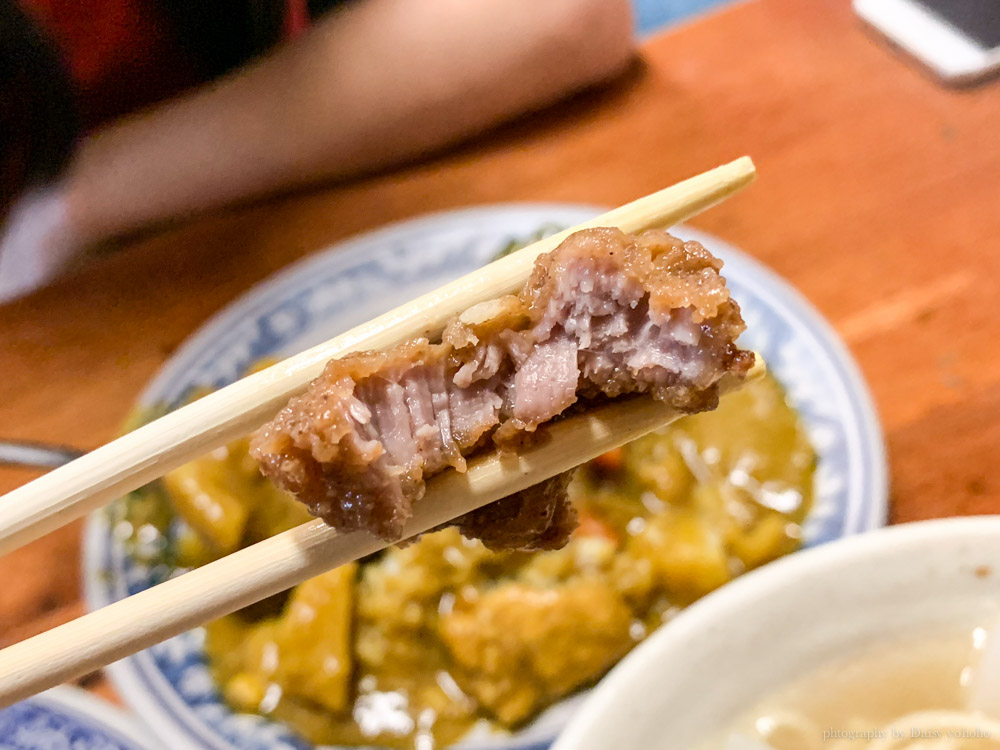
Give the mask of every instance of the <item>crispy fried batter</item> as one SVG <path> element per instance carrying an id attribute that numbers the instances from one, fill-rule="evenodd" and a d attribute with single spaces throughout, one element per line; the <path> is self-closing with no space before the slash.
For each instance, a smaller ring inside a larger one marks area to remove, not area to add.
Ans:
<path id="1" fill-rule="evenodd" d="M 543 424 L 559 416 L 576 403 L 645 392 L 685 413 L 715 408 L 719 381 L 726 372 L 742 376 L 752 364 L 752 354 L 739 349 L 734 341 L 745 326 L 719 272 L 721 263 L 696 242 L 684 242 L 660 230 L 631 237 L 613 228 L 576 232 L 552 252 L 540 257 L 523 292 L 472 309 L 447 327 L 439 344 L 419 338 L 387 352 L 357 353 L 329 363 L 320 377 L 256 434 L 251 447 L 265 474 L 308 504 L 312 512 L 340 529 L 367 529 L 389 541 L 399 540 L 413 503 L 423 496 L 426 478 L 448 467 L 465 471 L 465 457 L 489 444 L 512 451 Z M 565 496 L 566 476 L 469 514 L 457 522 L 465 534 L 481 538 L 491 547 L 548 548 L 563 545 L 576 522 Z"/>

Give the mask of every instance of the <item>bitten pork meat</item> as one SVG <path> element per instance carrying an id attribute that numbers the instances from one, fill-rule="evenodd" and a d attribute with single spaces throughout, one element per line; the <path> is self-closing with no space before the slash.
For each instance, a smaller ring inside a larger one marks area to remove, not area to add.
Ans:
<path id="1" fill-rule="evenodd" d="M 684 242 L 660 230 L 631 236 L 612 228 L 578 231 L 538 260 L 522 292 L 474 307 L 448 325 L 439 342 L 418 338 L 386 352 L 355 353 L 328 363 L 321 375 L 254 436 L 250 450 L 267 476 L 307 504 L 312 513 L 343 530 L 367 529 L 389 542 L 398 540 L 428 477 L 449 467 L 464 471 L 468 455 L 493 447 L 514 451 L 542 427 L 575 405 L 644 392 L 688 414 L 716 407 L 720 379 L 727 374 L 742 377 L 753 363 L 753 355 L 734 343 L 745 325 L 719 271 L 722 263 L 696 242 Z M 577 520 L 566 498 L 567 477 L 558 477 L 457 519 L 460 530 L 495 548 L 552 548 L 564 545 Z"/>

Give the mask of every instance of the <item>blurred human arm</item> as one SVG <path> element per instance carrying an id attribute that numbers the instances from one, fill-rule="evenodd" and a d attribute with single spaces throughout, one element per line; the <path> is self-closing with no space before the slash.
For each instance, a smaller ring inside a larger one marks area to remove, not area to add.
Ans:
<path id="1" fill-rule="evenodd" d="M 346 177 L 420 155 L 619 73 L 633 53 L 628 0 L 365 0 L 323 19 L 310 32 L 251 67 L 199 91 L 108 127 L 84 140 L 59 188 L 72 225 L 89 242 L 262 194 L 324 179 Z"/>

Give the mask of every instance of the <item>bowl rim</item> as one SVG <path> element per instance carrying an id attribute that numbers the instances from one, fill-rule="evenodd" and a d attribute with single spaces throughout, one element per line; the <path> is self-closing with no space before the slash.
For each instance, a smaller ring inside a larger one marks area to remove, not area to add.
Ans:
<path id="1" fill-rule="evenodd" d="M 791 582 L 814 577 L 819 581 L 846 568 L 883 558 L 926 554 L 927 546 L 944 539 L 959 541 L 985 540 L 1000 543 L 1000 516 L 980 515 L 923 520 L 880 528 L 861 534 L 842 537 L 829 543 L 797 552 L 741 576 L 684 609 L 666 626 L 659 629 L 633 650 L 608 673 L 587 697 L 550 750 L 582 750 L 590 747 L 586 739 L 595 729 L 616 721 L 613 703 L 619 695 L 628 694 L 630 687 L 654 664 L 662 663 L 664 655 L 675 651 L 718 623 L 730 620 L 779 592 Z"/>
<path id="2" fill-rule="evenodd" d="M 727 264 L 739 265 L 754 276 L 754 289 L 795 326 L 819 343 L 851 408 L 850 416 L 857 439 L 851 449 L 861 457 L 863 469 L 853 481 L 864 482 L 854 490 L 868 500 L 865 506 L 850 506 L 855 516 L 845 518 L 843 534 L 853 534 L 885 523 L 888 509 L 888 481 L 885 440 L 870 391 L 852 355 L 831 326 L 812 303 L 787 280 L 742 249 L 713 234 L 684 224 L 674 227 L 682 236 L 711 241 L 726 257 Z M 219 337 L 221 329 L 232 328 L 247 315 L 257 313 L 270 296 L 293 284 L 295 280 L 328 263 L 331 250 L 346 258 L 374 243 L 387 243 L 399 236 L 449 222 L 494 219 L 498 212 L 534 212 L 543 223 L 547 214 L 577 214 L 582 218 L 600 213 L 601 207 L 574 203 L 517 201 L 492 203 L 429 213 L 395 222 L 339 240 L 275 272 L 223 306 L 200 325 L 167 360 L 136 400 L 137 406 L 148 405 L 150 398 L 184 373 L 195 353 Z M 230 746 L 215 735 L 203 736 L 185 718 L 193 709 L 171 691 L 154 690 L 131 659 L 125 659 L 109 667 L 110 678 L 124 699 L 143 720 L 165 735 L 206 747 Z M 84 550 L 85 566 L 84 584 L 86 604 L 92 609 L 108 602 L 103 582 L 99 579 L 102 567 L 94 559 L 104 543 L 105 519 L 95 513 L 86 521 Z M 544 740 L 529 739 L 488 745 L 495 750 L 542 750 L 555 738 L 551 735 Z"/>

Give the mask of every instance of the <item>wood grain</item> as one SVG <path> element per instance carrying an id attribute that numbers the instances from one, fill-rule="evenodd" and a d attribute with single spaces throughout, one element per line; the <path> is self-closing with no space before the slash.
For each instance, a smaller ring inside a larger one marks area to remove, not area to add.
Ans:
<path id="1" fill-rule="evenodd" d="M 845 0 L 753 0 L 727 9 L 646 44 L 642 62 L 614 86 L 529 118 L 443 155 L 399 171 L 277 199 L 160 233 L 92 264 L 76 278 L 0 310 L 0 435 L 52 441 L 90 448 L 113 437 L 141 388 L 179 343 L 211 314 L 267 275 L 350 234 L 421 213 L 472 204 L 517 200 L 574 201 L 612 206 L 745 153 L 753 155 L 761 177 L 753 188 L 691 222 L 745 249 L 789 279 L 844 333 L 873 390 L 888 438 L 893 490 L 893 517 L 897 522 L 949 514 L 1000 511 L 1000 345 L 1000 319 L 991 309 L 1000 289 L 1000 85 L 958 91 L 942 88 L 865 33 Z M 0 638 L 28 632 L 43 614 L 47 592 L 57 596 L 79 571 L 74 543 L 46 538 L 1 561 L 3 622 Z M 0 492 L 21 484 L 26 475 L 0 471 Z"/>

